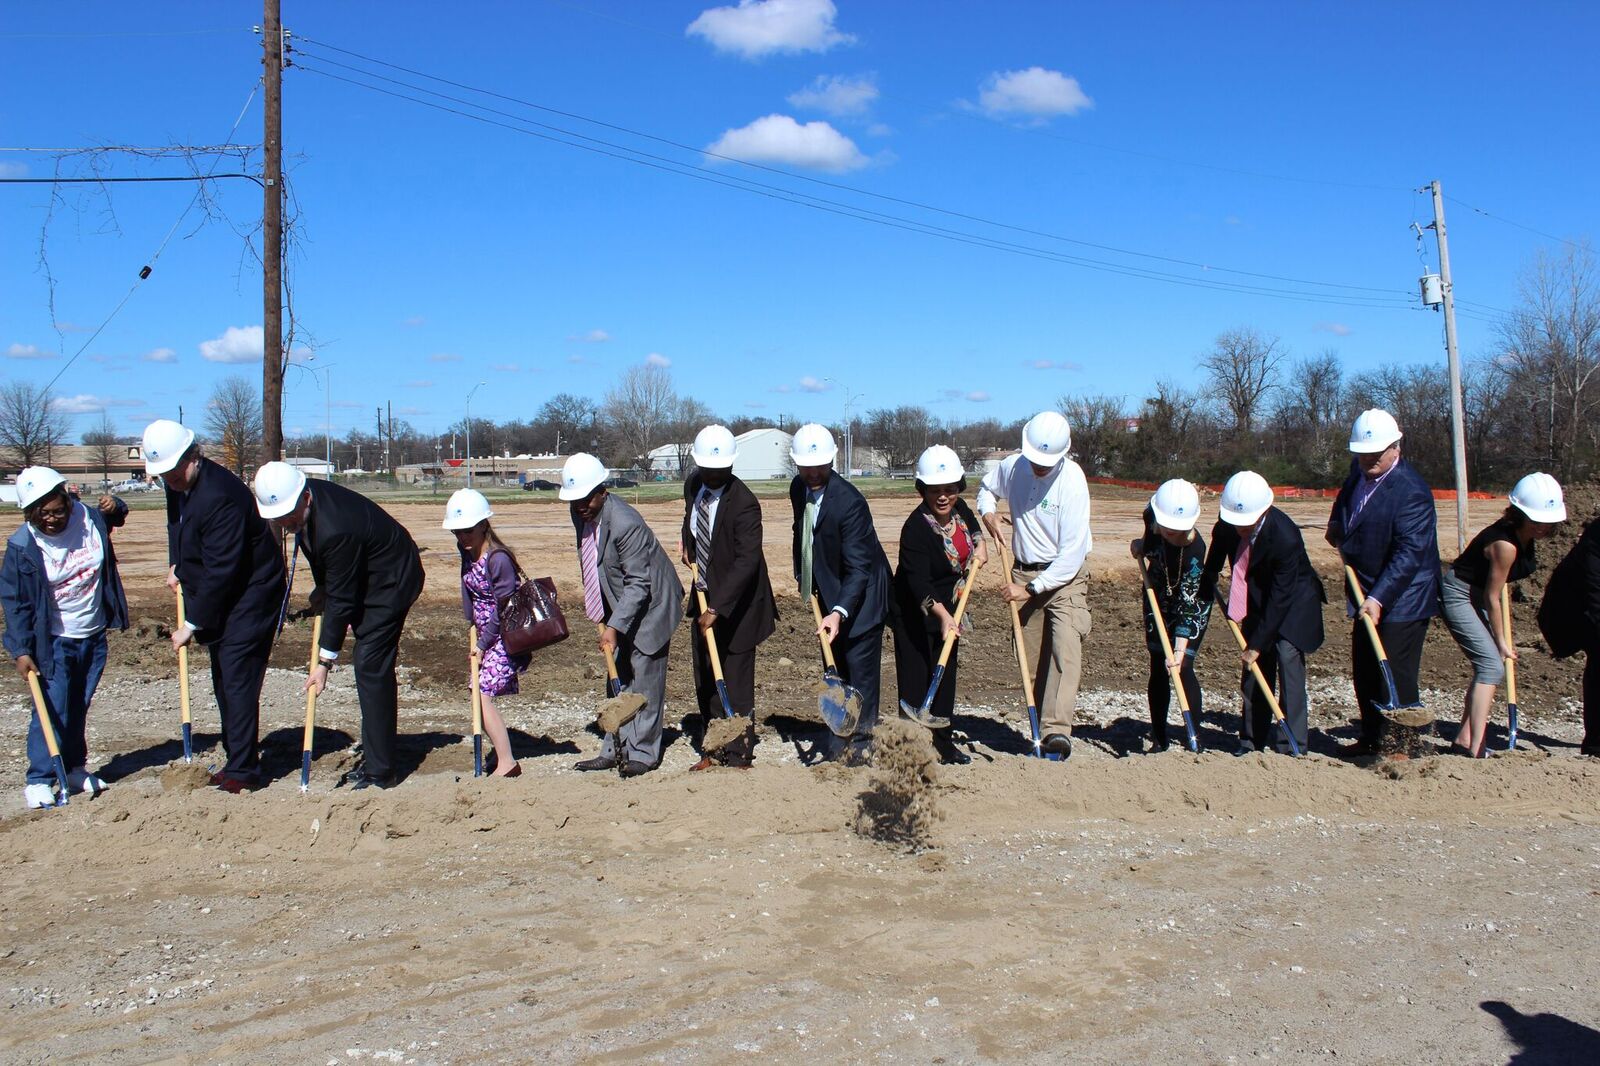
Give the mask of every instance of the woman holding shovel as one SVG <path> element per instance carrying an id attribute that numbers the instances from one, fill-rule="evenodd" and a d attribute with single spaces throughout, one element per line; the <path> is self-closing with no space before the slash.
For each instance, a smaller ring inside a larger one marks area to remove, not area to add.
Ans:
<path id="1" fill-rule="evenodd" d="M 1203 694 L 1195 672 L 1195 658 L 1210 617 L 1210 600 L 1202 591 L 1206 543 L 1195 529 L 1199 512 L 1199 493 L 1191 483 L 1175 478 L 1160 485 L 1144 512 L 1144 536 L 1131 542 L 1132 555 L 1138 560 L 1161 611 L 1159 623 L 1145 595 L 1143 612 L 1150 666 L 1147 688 L 1152 729 L 1151 752 L 1165 752 L 1170 746 L 1167 725 L 1173 673 L 1178 675 L 1192 720 L 1198 722 Z M 1169 657 L 1157 625 L 1164 625 L 1172 649 Z"/>
<path id="2" fill-rule="evenodd" d="M 1562 489 L 1551 475 L 1535 472 L 1521 479 L 1509 495 L 1510 504 L 1499 519 L 1479 532 L 1443 574 L 1442 595 L 1443 617 L 1452 635 L 1473 666 L 1473 680 L 1466 693 L 1461 725 L 1450 750 L 1477 758 L 1484 754 L 1488 713 L 1498 686 L 1506 677 L 1505 662 L 1517 660 L 1516 648 L 1506 639 L 1507 627 L 1502 611 L 1502 587 L 1530 576 L 1537 567 L 1535 541 L 1547 539 L 1567 516 Z"/>
<path id="3" fill-rule="evenodd" d="M 934 667 L 946 638 L 960 627 L 954 613 L 975 555 L 980 565 L 988 559 L 977 518 L 960 496 L 966 487 L 963 468 L 953 449 L 937 444 L 924 451 L 917 462 L 916 488 L 922 500 L 901 529 L 891 622 L 894 637 L 897 681 L 901 702 L 918 707 L 927 694 Z M 959 641 L 951 650 L 940 687 L 929 708 L 930 717 L 948 720 L 954 705 Z M 972 759 L 955 744 L 947 727 L 931 730 L 934 747 L 943 763 L 967 765 Z"/>
<path id="4" fill-rule="evenodd" d="M 454 532 L 461 557 L 462 606 L 466 621 L 477 628 L 478 686 L 481 699 L 483 727 L 494 748 L 496 767 L 489 776 L 516 777 L 522 774 L 510 744 L 507 728 L 494 702 L 499 697 L 518 693 L 518 674 L 527 669 L 532 653 L 509 657 L 500 639 L 499 605 L 517 591 L 520 568 L 513 552 L 496 536 L 488 519 L 494 515 L 486 498 L 474 489 L 457 490 L 448 501 L 443 527 Z"/>
<path id="5" fill-rule="evenodd" d="M 110 538 L 110 529 L 123 525 L 128 509 L 120 499 L 103 495 L 92 508 L 68 493 L 64 477 L 48 467 L 28 467 L 17 476 L 17 493 L 26 521 L 8 541 L 0 571 L 0 597 L 5 619 L 4 645 L 24 680 L 38 672 L 46 706 L 36 710 L 49 716 L 67 772 L 65 786 L 76 792 L 98 794 L 105 784 L 87 769 L 86 716 L 107 659 L 107 628 L 127 629 L 127 604 Z M 54 806 L 56 773 L 40 720 L 35 716 L 27 735 L 28 766 L 23 800 L 28 809 Z"/>

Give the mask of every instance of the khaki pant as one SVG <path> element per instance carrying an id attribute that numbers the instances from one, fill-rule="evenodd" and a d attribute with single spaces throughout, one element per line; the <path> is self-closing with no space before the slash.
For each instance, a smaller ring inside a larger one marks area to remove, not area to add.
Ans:
<path id="1" fill-rule="evenodd" d="M 1082 640 L 1091 632 L 1091 616 L 1087 600 L 1088 573 L 1086 566 L 1066 585 L 1047 593 L 1031 597 L 1019 610 L 1027 655 L 1033 667 L 1035 704 L 1041 716 L 1041 730 L 1044 735 L 1055 733 L 1071 735 L 1082 669 Z M 1013 569 L 1011 580 L 1023 584 L 1037 577 L 1041 571 Z"/>

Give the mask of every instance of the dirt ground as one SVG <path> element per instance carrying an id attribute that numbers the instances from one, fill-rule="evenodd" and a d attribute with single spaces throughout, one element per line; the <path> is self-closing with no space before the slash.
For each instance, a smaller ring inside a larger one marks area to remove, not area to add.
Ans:
<path id="1" fill-rule="evenodd" d="M 804 766 L 814 726 L 815 645 L 788 583 L 780 582 L 781 624 L 757 661 L 761 737 L 754 770 L 696 773 L 679 722 L 694 708 L 684 629 L 673 643 L 667 748 L 661 770 L 634 781 L 570 770 L 599 740 L 587 727 L 603 689 L 592 641 L 574 640 L 540 656 L 505 709 L 525 775 L 514 781 L 473 779 L 456 556 L 433 504 L 394 507 L 425 549 L 429 583 L 402 645 L 402 786 L 387 793 L 334 788 L 360 726 L 348 674 L 321 700 L 311 794 L 297 791 L 307 624 L 285 630 L 264 697 L 262 729 L 271 787 L 241 798 L 198 787 L 204 774 L 175 760 L 178 711 L 160 514 L 139 510 L 116 541 L 138 625 L 113 639 L 111 665 L 91 715 L 91 754 L 113 788 L 52 813 L 0 805 L 0 840 L 12 861 L 0 888 L 0 1060 L 139 1062 L 725 1061 L 768 1055 L 781 1061 L 1058 1062 L 1303 1060 L 1532 1063 L 1600 1061 L 1595 914 L 1600 887 L 1600 762 L 1579 757 L 1578 663 L 1543 655 L 1528 602 L 1517 604 L 1522 750 L 1477 762 L 1442 755 L 1355 764 L 1330 757 L 1354 716 L 1335 556 L 1319 540 L 1329 501 L 1286 501 L 1329 584 L 1328 645 L 1312 658 L 1313 754 L 1232 758 L 1238 662 L 1219 629 L 1202 652 L 1204 753 L 1146 754 L 1145 659 L 1130 539 L 1144 494 L 1096 488 L 1090 636 L 1076 752 L 1067 765 L 1030 759 L 1007 622 L 990 577 L 981 580 L 960 668 L 956 727 L 971 740 L 971 767 L 935 767 L 899 732 L 876 769 Z M 576 556 L 564 507 L 498 503 L 497 528 L 533 575 L 554 574 L 568 605 L 579 602 Z M 1455 718 L 1468 671 L 1442 626 L 1434 626 L 1424 660 L 1425 701 L 1444 723 Z M 0 791 L 20 799 L 28 702 L 17 685 L 0 698 Z M 204 653 L 192 663 L 199 764 L 221 757 Z M 775 576 L 789 572 L 787 501 L 766 500 L 768 561 Z M 908 500 L 872 501 L 891 559 Z M 682 505 L 641 508 L 671 550 Z M 1454 546 L 1453 505 L 1444 506 L 1440 540 Z M 1499 510 L 1474 502 L 1474 529 Z"/>

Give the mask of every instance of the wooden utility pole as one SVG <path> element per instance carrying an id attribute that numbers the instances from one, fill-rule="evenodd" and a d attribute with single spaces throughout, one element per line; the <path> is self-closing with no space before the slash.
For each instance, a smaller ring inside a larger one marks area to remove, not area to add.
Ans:
<path id="1" fill-rule="evenodd" d="M 1457 501 L 1456 510 L 1458 529 L 1458 552 L 1465 550 L 1468 536 L 1467 501 L 1468 490 L 1465 440 L 1463 387 L 1457 339 L 1452 282 L 1441 187 L 1439 181 L 1432 181 L 1430 185 L 1435 218 L 1432 227 L 1435 231 L 1440 261 L 1451 412 L 1451 429 Z"/>
<path id="2" fill-rule="evenodd" d="M 280 0 L 264 0 L 264 19 L 262 29 L 265 97 L 263 150 L 264 154 L 263 258 L 263 323 L 264 339 L 262 404 L 263 438 L 261 462 L 277 461 L 282 456 L 282 395 L 284 371 L 282 321 L 282 200 L 282 106 L 283 34 L 280 17 Z"/>

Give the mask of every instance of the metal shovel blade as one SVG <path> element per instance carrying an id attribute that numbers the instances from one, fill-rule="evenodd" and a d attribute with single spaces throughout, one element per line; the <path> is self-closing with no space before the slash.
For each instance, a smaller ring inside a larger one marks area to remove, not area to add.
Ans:
<path id="1" fill-rule="evenodd" d="M 859 691 L 848 685 L 836 674 L 826 673 L 822 679 L 822 683 L 817 690 L 819 715 L 833 734 L 842 737 L 853 736 L 859 721 L 862 701 Z"/>
<path id="2" fill-rule="evenodd" d="M 910 704 L 904 700 L 900 700 L 900 711 L 911 720 L 928 729 L 938 729 L 947 728 L 952 724 L 950 719 L 932 715 L 927 706 L 917 706 Z"/>

